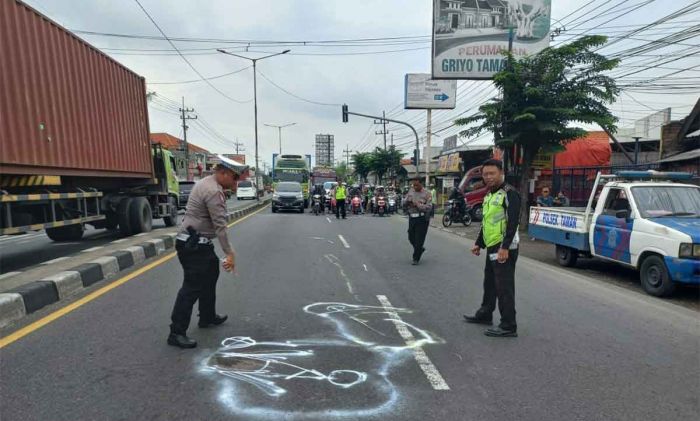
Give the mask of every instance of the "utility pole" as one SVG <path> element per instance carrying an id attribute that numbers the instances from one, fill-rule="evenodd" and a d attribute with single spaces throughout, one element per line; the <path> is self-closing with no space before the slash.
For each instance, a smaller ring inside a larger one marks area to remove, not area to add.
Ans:
<path id="1" fill-rule="evenodd" d="M 245 151 L 244 144 L 243 142 L 239 142 L 237 138 L 236 139 L 235 143 L 234 141 L 233 143 L 235 147 L 236 153 L 238 156 L 239 152 L 243 152 Z"/>
<path id="2" fill-rule="evenodd" d="M 431 126 L 432 110 L 427 108 L 427 129 L 426 140 L 427 152 L 424 158 L 426 162 L 425 175 L 425 183 L 426 189 L 430 184 L 430 162 L 432 157 L 431 146 Z M 420 162 L 416 162 L 417 168 L 418 168 Z"/>
<path id="3" fill-rule="evenodd" d="M 386 127 L 387 122 L 386 118 L 386 114 L 384 110 L 383 112 L 382 119 L 379 121 L 375 120 L 373 124 L 382 124 L 384 128 L 380 131 L 376 131 L 375 134 L 378 135 L 383 135 L 384 148 L 386 151 L 387 147 L 387 139 L 386 135 L 388 134 Z"/>
<path id="4" fill-rule="evenodd" d="M 186 123 L 187 120 L 193 120 L 197 119 L 197 116 L 193 116 L 186 114 L 194 112 L 194 109 L 189 109 L 185 107 L 184 95 L 182 98 L 182 108 L 179 109 L 181 115 L 183 134 L 183 148 L 185 156 L 186 166 L 186 178 L 188 181 L 192 181 L 191 175 L 189 161 L 190 163 L 189 154 L 189 150 L 187 140 L 187 131 L 188 127 Z"/>
<path id="5" fill-rule="evenodd" d="M 346 167 L 349 167 L 349 159 L 351 151 L 349 149 L 349 144 L 346 144 L 346 149 L 343 151 L 345 155 L 346 159 Z"/>

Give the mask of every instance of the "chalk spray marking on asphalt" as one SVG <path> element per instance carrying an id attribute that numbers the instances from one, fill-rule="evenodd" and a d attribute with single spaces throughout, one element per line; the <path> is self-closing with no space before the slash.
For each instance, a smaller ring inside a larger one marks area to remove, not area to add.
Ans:
<path id="1" fill-rule="evenodd" d="M 368 269 L 366 265 L 367 264 L 363 264 L 363 267 L 366 272 L 368 271 Z"/>
<path id="2" fill-rule="evenodd" d="M 340 263 L 340 259 L 332 254 L 327 254 L 323 256 L 332 264 L 338 268 L 340 276 L 342 277 L 345 282 L 346 287 L 349 293 L 354 296 L 355 294 L 351 282 L 349 278 L 345 272 L 344 269 Z"/>
<path id="3" fill-rule="evenodd" d="M 416 361 L 426 376 L 434 390 L 451 390 L 442 376 L 422 348 L 423 347 L 413 347 L 413 353 Z M 397 330 L 401 336 L 409 346 L 415 343 L 416 339 L 396 312 L 392 310 L 388 310 L 388 314 L 395 325 Z M 378 300 L 380 301 L 385 309 L 390 309 L 393 307 L 385 295 L 377 295 Z"/>
<path id="4" fill-rule="evenodd" d="M 321 302 L 308 305 L 302 309 L 307 314 L 319 317 L 335 326 L 340 339 L 330 340 L 319 338 L 268 342 L 242 336 L 228 338 L 222 341 L 221 348 L 211 355 L 201 358 L 200 373 L 217 374 L 220 384 L 217 397 L 220 403 L 232 413 L 246 418 L 279 419 L 316 419 L 341 418 L 357 419 L 384 415 L 395 411 L 402 395 L 389 377 L 393 370 L 413 360 L 412 356 L 415 349 L 427 344 L 445 343 L 440 339 L 432 337 L 429 333 L 397 318 L 399 314 L 411 314 L 411 310 L 383 305 L 373 306 L 331 302 Z M 329 371 L 313 368 L 315 359 L 325 352 L 337 356 L 345 350 L 351 356 L 363 351 L 368 356 L 359 360 L 371 366 L 364 370 L 340 368 Z M 359 393 L 365 406 L 352 407 L 357 400 L 338 397 L 334 403 L 324 399 L 308 398 L 309 387 L 321 388 L 318 397 L 330 396 L 323 388 L 332 387 L 347 393 Z M 415 338 L 411 344 L 396 336 L 397 325 L 403 326 Z M 261 405 L 260 399 L 251 394 L 251 390 L 259 390 L 270 399 Z M 297 385 L 302 386 L 303 399 L 292 394 Z M 242 385 L 253 387 L 248 390 Z M 303 404 L 305 409 L 298 409 Z"/>
<path id="5" fill-rule="evenodd" d="M 326 218 L 328 222 L 328 223 L 332 223 L 330 218 L 328 217 L 326 217 Z"/>

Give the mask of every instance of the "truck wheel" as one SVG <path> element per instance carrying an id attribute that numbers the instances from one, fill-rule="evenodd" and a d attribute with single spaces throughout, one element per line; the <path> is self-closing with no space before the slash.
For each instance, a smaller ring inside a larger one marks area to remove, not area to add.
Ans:
<path id="1" fill-rule="evenodd" d="M 122 198 L 119 203 L 117 209 L 117 215 L 119 230 L 121 235 L 125 236 L 129 236 L 133 234 L 129 210 L 132 202 L 132 198 Z"/>
<path id="2" fill-rule="evenodd" d="M 73 224 L 73 225 L 51 228 L 47 228 L 46 231 L 47 236 L 52 240 L 56 242 L 71 241 L 77 241 L 81 239 L 84 232 L 84 228 L 82 224 Z"/>
<path id="3" fill-rule="evenodd" d="M 675 289 L 675 284 L 670 278 L 668 270 L 662 257 L 655 255 L 650 255 L 644 259 L 640 269 L 640 278 L 643 289 L 650 295 L 661 297 L 671 295 Z"/>
<path id="4" fill-rule="evenodd" d="M 148 200 L 144 197 L 137 197 L 132 199 L 132 202 L 129 208 L 129 217 L 131 224 L 132 234 L 144 233 L 145 232 L 150 232 L 152 227 L 152 211 Z"/>
<path id="5" fill-rule="evenodd" d="M 569 247 L 560 245 L 556 245 L 556 253 L 557 259 L 559 264 L 566 267 L 571 267 L 575 266 L 577 261 L 578 255 L 578 251 Z"/>
<path id="6" fill-rule="evenodd" d="M 171 198 L 168 199 L 170 210 L 170 215 L 162 218 L 166 226 L 169 227 L 176 226 L 178 223 L 178 211 L 176 202 L 175 198 Z"/>

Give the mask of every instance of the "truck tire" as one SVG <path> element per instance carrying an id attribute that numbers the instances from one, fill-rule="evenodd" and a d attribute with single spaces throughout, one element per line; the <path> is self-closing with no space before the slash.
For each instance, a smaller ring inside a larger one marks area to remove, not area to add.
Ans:
<path id="1" fill-rule="evenodd" d="M 565 246 L 560 245 L 556 245 L 556 256 L 559 264 L 566 267 L 571 267 L 575 266 L 577 261 L 578 255 L 578 251 L 572 248 Z"/>
<path id="2" fill-rule="evenodd" d="M 77 241 L 81 239 L 84 232 L 84 228 L 82 224 L 73 224 L 73 225 L 51 228 L 47 228 L 46 231 L 47 236 L 52 240 L 56 242 L 73 241 Z"/>
<path id="3" fill-rule="evenodd" d="M 657 255 L 650 255 L 644 259 L 640 268 L 640 279 L 643 289 L 649 294 L 655 296 L 662 297 L 671 295 L 675 289 L 675 284 L 670 278 L 668 270 L 662 257 Z"/>
<path id="4" fill-rule="evenodd" d="M 124 236 L 129 236 L 133 234 L 131 226 L 131 222 L 129 214 L 129 210 L 132 202 L 132 198 L 122 198 L 119 203 L 117 209 L 117 216 L 120 234 Z"/>
<path id="5" fill-rule="evenodd" d="M 169 216 L 163 217 L 164 224 L 168 227 L 176 226 L 178 223 L 178 213 L 177 204 L 175 198 L 170 197 L 168 200 L 170 208 L 170 212 Z"/>
<path id="6" fill-rule="evenodd" d="M 136 234 L 150 232 L 152 228 L 152 210 L 148 201 L 145 197 L 137 197 L 132 199 L 129 209 L 129 218 L 131 226 L 132 234 Z"/>

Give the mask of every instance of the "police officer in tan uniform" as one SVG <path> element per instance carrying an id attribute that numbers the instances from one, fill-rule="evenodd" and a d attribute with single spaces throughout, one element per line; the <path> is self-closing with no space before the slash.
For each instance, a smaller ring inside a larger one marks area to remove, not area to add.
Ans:
<path id="1" fill-rule="evenodd" d="M 229 241 L 227 233 L 227 213 L 224 189 L 236 190 L 238 180 L 248 167 L 219 155 L 221 163 L 217 165 L 213 174 L 204 178 L 196 183 L 190 195 L 181 227 L 176 239 L 176 251 L 184 272 L 184 280 L 175 302 L 171 317 L 170 333 L 167 344 L 183 348 L 194 348 L 198 343 L 186 335 L 195 301 L 199 301 L 199 328 L 205 328 L 220 325 L 228 318 L 215 313 L 216 285 L 220 273 L 219 264 L 223 266 L 224 270 L 231 272 L 235 267 L 235 252 Z M 212 240 L 216 236 L 226 256 L 222 264 L 216 255 Z"/>
<path id="2" fill-rule="evenodd" d="M 412 265 L 418 265 L 422 256 L 425 251 L 424 244 L 426 236 L 428 231 L 430 215 L 433 207 L 431 193 L 424 188 L 419 177 L 412 179 L 412 188 L 405 197 L 403 205 L 409 217 L 409 226 L 408 233 L 409 241 L 414 248 Z"/>

